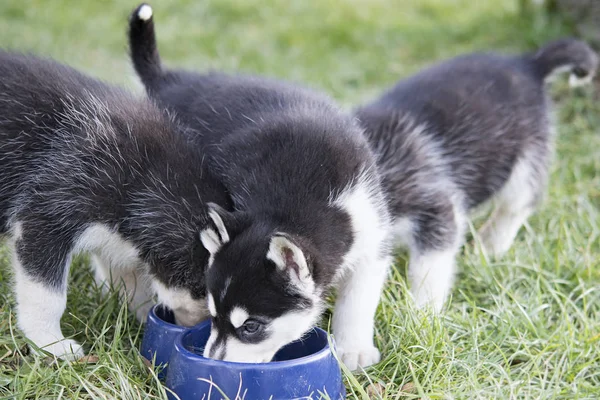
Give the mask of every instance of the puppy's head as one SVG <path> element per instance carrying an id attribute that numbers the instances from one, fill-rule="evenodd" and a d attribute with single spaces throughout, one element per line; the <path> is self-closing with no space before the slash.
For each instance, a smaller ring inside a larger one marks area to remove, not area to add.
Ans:
<path id="1" fill-rule="evenodd" d="M 281 347 L 299 338 L 315 324 L 322 311 L 322 302 L 319 289 L 314 281 L 312 258 L 302 240 L 280 232 L 273 232 L 259 221 L 248 223 L 233 214 L 214 207 L 210 214 L 215 226 L 206 229 L 201 235 L 202 242 L 211 255 L 207 272 L 207 302 L 212 321 L 211 334 L 204 351 L 205 357 L 238 362 L 268 362 Z"/>

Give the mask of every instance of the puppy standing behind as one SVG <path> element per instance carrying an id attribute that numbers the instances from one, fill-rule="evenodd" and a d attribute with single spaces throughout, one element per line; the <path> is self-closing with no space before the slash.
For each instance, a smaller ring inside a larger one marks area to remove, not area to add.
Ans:
<path id="1" fill-rule="evenodd" d="M 208 307 L 213 318 L 212 330 L 204 355 L 230 361 L 268 362 L 280 347 L 300 337 L 316 323 L 324 307 L 327 290 L 335 286 L 339 287 L 333 320 L 333 330 L 341 357 L 350 369 L 375 363 L 381 357 L 373 344 L 375 311 L 391 260 L 387 244 L 389 218 L 372 154 L 362 132 L 353 119 L 336 108 L 329 99 L 290 85 L 260 78 L 229 76 L 217 73 L 204 75 L 181 71 L 164 71 L 161 67 L 155 41 L 152 11 L 148 5 L 142 5 L 133 12 L 130 23 L 130 44 L 133 63 L 149 94 L 161 104 L 176 112 L 181 119 L 196 129 L 199 152 L 205 152 L 233 198 L 235 212 L 227 212 L 217 207 L 212 208 L 213 227 L 203 232 L 201 239 L 212 255 L 207 274 Z"/>
<path id="2" fill-rule="evenodd" d="M 229 206 L 225 191 L 202 167 L 201 157 L 184 142 L 178 123 L 169 118 L 151 102 L 138 100 L 122 90 L 99 82 L 55 62 L 30 56 L 0 51 L 0 234 L 9 236 L 13 259 L 18 326 L 35 345 L 57 356 L 72 358 L 83 354 L 81 346 L 72 340 L 65 339 L 60 328 L 60 320 L 66 306 L 67 278 L 72 255 L 80 251 L 91 251 L 114 276 L 140 286 L 127 288 L 134 293 L 135 307 L 147 303 L 152 292 L 146 284 L 150 284 L 160 300 L 175 311 L 178 322 L 190 326 L 206 317 L 204 272 L 209 256 L 199 239 L 209 220 L 205 200 Z M 135 275 L 146 277 L 143 281 L 135 281 Z"/>
<path id="3" fill-rule="evenodd" d="M 483 247 L 492 255 L 500 255 L 508 250 L 521 226 L 531 214 L 544 192 L 553 145 L 553 129 L 550 100 L 545 92 L 544 82 L 556 72 L 567 71 L 571 73 L 571 83 L 588 82 L 598 67 L 598 56 L 583 41 L 564 39 L 546 45 L 536 52 L 510 57 L 494 54 L 474 54 L 462 56 L 436 65 L 400 82 L 392 89 L 373 102 L 357 109 L 356 113 L 378 157 L 378 163 L 393 217 L 396 241 L 410 248 L 409 279 L 413 295 L 419 307 L 430 303 L 437 310 L 441 309 L 451 289 L 455 273 L 455 256 L 463 242 L 469 211 L 492 197 L 496 202 L 495 211 L 480 232 Z"/>

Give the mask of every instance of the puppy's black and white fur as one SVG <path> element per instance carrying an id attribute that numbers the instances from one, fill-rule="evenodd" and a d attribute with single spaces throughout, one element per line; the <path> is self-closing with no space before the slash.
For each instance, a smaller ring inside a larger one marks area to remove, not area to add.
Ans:
<path id="1" fill-rule="evenodd" d="M 235 213 L 213 206 L 213 227 L 203 232 L 202 241 L 212 255 L 207 275 L 208 307 L 213 318 L 213 327 L 204 354 L 209 357 L 233 361 L 262 362 L 270 360 L 280 347 L 300 337 L 316 323 L 323 309 L 327 290 L 336 285 L 339 289 L 333 320 L 333 330 L 341 357 L 351 370 L 377 362 L 380 356 L 373 344 L 374 315 L 391 260 L 387 243 L 389 235 L 389 216 L 371 151 L 355 119 L 336 108 L 328 98 L 288 84 L 259 78 L 162 70 L 156 47 L 151 7 L 142 5 L 133 12 L 130 23 L 130 44 L 133 63 L 149 94 L 197 131 L 196 138 L 200 152 L 205 153 L 232 196 Z"/>
<path id="2" fill-rule="evenodd" d="M 544 191 L 553 147 L 553 126 L 550 101 L 544 89 L 545 81 L 559 71 L 569 71 L 573 84 L 589 81 L 597 69 L 598 57 L 585 43 L 571 38 L 550 43 L 535 52 L 516 56 L 506 56 L 495 54 L 469 54 L 438 64 L 402 81 L 375 101 L 356 110 L 355 114 L 359 119 L 378 158 L 378 164 L 393 218 L 396 241 L 410 249 L 409 279 L 412 293 L 418 306 L 429 304 L 439 311 L 451 290 L 455 271 L 455 256 L 463 242 L 469 212 L 492 197 L 496 202 L 495 211 L 480 232 L 482 246 L 492 255 L 500 255 L 508 250 L 521 226 L 534 210 Z"/>
<path id="3" fill-rule="evenodd" d="M 72 255 L 80 251 L 90 251 L 105 269 L 101 274 L 120 278 L 132 289 L 135 306 L 146 305 L 140 316 L 147 311 L 149 297 L 156 292 L 160 301 L 174 310 L 179 324 L 192 325 L 207 317 L 204 272 L 209 256 L 199 237 L 209 223 L 207 201 L 230 207 L 225 189 L 204 169 L 202 157 L 185 140 L 181 132 L 184 128 L 149 101 L 137 99 L 122 90 L 97 81 L 55 62 L 31 56 L 0 51 L 0 235 L 8 237 L 13 257 L 18 326 L 35 345 L 57 356 L 68 358 L 83 355 L 81 346 L 61 333 L 60 320 L 66 306 L 67 278 Z"/>

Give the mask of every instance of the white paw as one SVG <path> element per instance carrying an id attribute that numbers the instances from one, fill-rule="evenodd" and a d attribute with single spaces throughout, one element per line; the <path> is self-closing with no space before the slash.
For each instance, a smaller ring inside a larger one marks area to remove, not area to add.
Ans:
<path id="1" fill-rule="evenodd" d="M 337 353 L 339 357 L 349 370 L 354 371 L 370 366 L 377 363 L 381 360 L 381 355 L 378 349 L 370 343 L 369 345 L 355 346 L 348 345 L 343 347 L 337 347 Z"/>
<path id="2" fill-rule="evenodd" d="M 84 356 L 85 353 L 81 345 L 75 341 L 70 339 L 65 339 L 39 348 L 45 352 L 47 352 L 58 358 L 65 360 L 72 361 L 76 360 Z M 39 352 L 32 348 L 32 351 L 34 354 L 43 355 L 43 352 Z"/>
<path id="3" fill-rule="evenodd" d="M 506 253 L 510 248 L 512 244 L 512 239 L 505 236 L 507 235 L 498 235 L 495 231 L 491 230 L 483 230 L 480 234 L 481 246 L 486 255 L 493 257 L 500 257 Z"/>
<path id="4" fill-rule="evenodd" d="M 420 309 L 431 309 L 435 313 L 439 313 L 444 309 L 445 301 L 447 296 L 443 293 L 438 295 L 429 295 L 422 290 L 416 292 L 418 293 L 413 293 L 413 296 L 416 307 Z"/>

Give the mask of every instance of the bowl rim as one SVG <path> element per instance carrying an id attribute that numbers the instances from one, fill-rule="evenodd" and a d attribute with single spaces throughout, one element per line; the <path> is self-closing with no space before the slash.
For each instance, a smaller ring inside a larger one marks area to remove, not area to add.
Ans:
<path id="1" fill-rule="evenodd" d="M 212 368 L 227 368 L 241 370 L 279 370 L 291 367 L 300 366 L 306 366 L 318 361 L 321 361 L 330 356 L 336 359 L 331 348 L 331 343 L 335 347 L 334 339 L 324 330 L 318 327 L 314 327 L 307 331 L 303 336 L 313 331 L 316 331 L 326 336 L 327 342 L 321 350 L 306 356 L 292 359 L 291 360 L 273 361 L 262 363 L 237 362 L 218 360 L 207 358 L 201 355 L 194 353 L 187 349 L 183 343 L 184 336 L 191 334 L 198 330 L 205 329 L 207 325 L 211 323 L 209 319 L 195 326 L 185 330 L 176 337 L 174 345 L 174 349 L 170 358 L 177 357 L 177 353 L 190 361 L 197 362 L 201 362 L 204 366 L 208 366 Z"/>
<path id="2" fill-rule="evenodd" d="M 161 303 L 158 303 L 151 307 L 150 311 L 148 315 L 148 320 L 152 320 L 156 325 L 166 326 L 170 329 L 174 329 L 184 331 L 192 327 L 187 327 L 175 324 L 167 321 L 163 319 L 157 315 L 156 310 L 160 308 L 169 309 Z M 201 325 L 204 321 L 200 322 Z M 147 322 L 145 326 L 148 326 Z"/>

